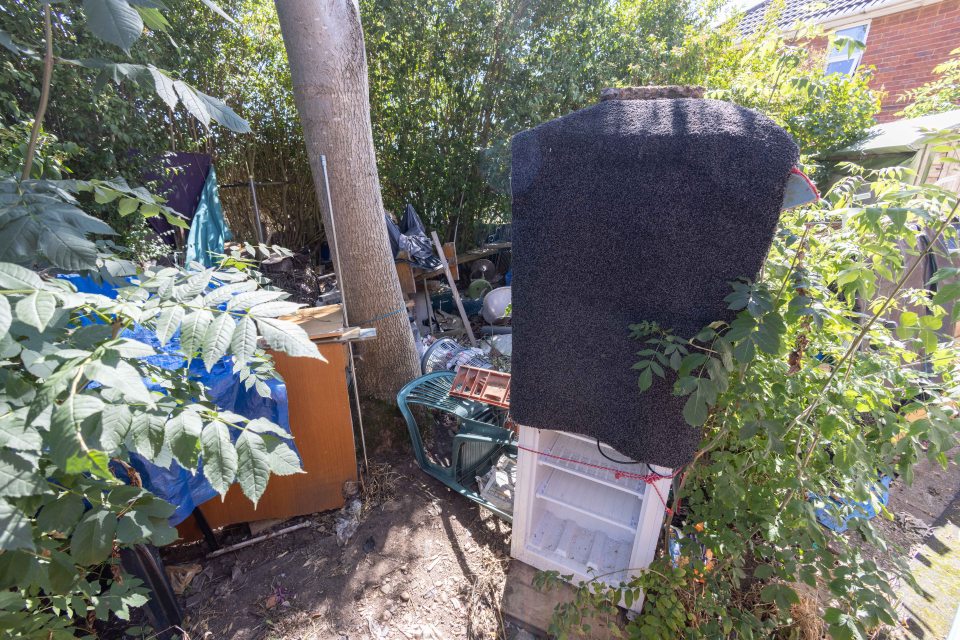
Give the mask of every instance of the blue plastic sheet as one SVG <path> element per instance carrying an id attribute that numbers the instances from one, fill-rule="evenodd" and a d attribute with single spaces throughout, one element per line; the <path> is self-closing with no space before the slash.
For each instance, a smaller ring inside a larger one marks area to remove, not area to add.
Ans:
<path id="1" fill-rule="evenodd" d="M 247 390 L 232 369 L 232 358 L 222 358 L 208 373 L 200 360 L 193 360 L 189 367 L 190 376 L 206 386 L 210 398 L 220 409 L 232 411 L 249 419 L 267 418 L 290 433 L 286 385 L 276 380 L 268 381 L 272 396 L 263 398 L 253 389 Z M 173 505 L 177 508 L 169 520 L 172 525 L 178 524 L 187 518 L 197 506 L 219 495 L 202 475 L 202 466 L 194 475 L 162 452 L 158 464 L 149 462 L 137 454 L 131 452 L 131 463 L 140 475 L 145 488 Z M 138 326 L 124 332 L 123 336 L 149 344 L 158 353 L 143 359 L 154 365 L 166 369 L 182 369 L 188 364 L 180 351 L 179 331 L 162 347 L 156 335 L 148 329 Z M 80 275 L 63 275 L 78 291 L 116 297 L 116 291 L 109 284 L 101 283 Z M 292 438 L 286 442 L 296 452 Z"/>
<path id="2" fill-rule="evenodd" d="M 815 509 L 816 517 L 822 525 L 838 533 L 844 533 L 848 528 L 850 520 L 861 518 L 869 520 L 875 517 L 878 513 L 870 501 L 860 502 L 844 498 L 828 497 L 823 501 L 834 505 L 850 507 L 851 511 L 839 520 L 836 518 L 837 510 L 828 506 Z M 891 481 L 890 476 L 882 476 L 873 490 L 878 502 L 883 506 L 887 506 L 889 499 L 889 488 Z M 814 500 L 823 498 L 811 492 L 808 497 Z"/>

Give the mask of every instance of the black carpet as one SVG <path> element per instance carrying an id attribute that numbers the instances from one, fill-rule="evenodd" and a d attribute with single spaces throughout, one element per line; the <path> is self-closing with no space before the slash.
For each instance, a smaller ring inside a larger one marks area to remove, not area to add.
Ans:
<path id="1" fill-rule="evenodd" d="M 787 178 L 799 155 L 788 133 L 759 113 L 720 101 L 693 99 L 641 101 L 609 100 L 523 132 L 512 139 L 513 245 L 513 337 L 511 411 L 518 424 L 593 435 L 631 459 L 675 468 L 690 460 L 702 435 L 685 423 L 681 413 L 685 399 L 672 395 L 672 381 L 655 377 L 651 390 L 638 392 L 637 372 L 631 369 L 643 345 L 629 338 L 628 324 L 653 319 L 687 337 L 713 321 L 733 317 L 722 300 L 732 291 L 728 283 L 739 277 L 756 277 L 772 240 Z"/>

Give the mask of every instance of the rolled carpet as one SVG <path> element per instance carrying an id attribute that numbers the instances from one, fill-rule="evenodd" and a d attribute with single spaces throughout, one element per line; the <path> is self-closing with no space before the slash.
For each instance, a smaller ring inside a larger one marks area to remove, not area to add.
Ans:
<path id="1" fill-rule="evenodd" d="M 649 319 L 688 338 L 712 321 L 733 318 L 723 300 L 730 292 L 730 280 L 756 277 L 771 243 L 790 171 L 798 159 L 798 149 L 790 136 L 770 119 L 754 111 L 720 101 L 700 99 L 608 100 L 517 134 L 512 140 L 513 294 L 512 417 L 522 425 L 593 435 L 631 459 L 675 468 L 690 460 L 701 438 L 700 430 L 688 426 L 681 415 L 685 398 L 672 395 L 673 379 L 654 378 L 653 387 L 640 394 L 634 364 L 642 344 L 630 339 L 628 325 Z"/>

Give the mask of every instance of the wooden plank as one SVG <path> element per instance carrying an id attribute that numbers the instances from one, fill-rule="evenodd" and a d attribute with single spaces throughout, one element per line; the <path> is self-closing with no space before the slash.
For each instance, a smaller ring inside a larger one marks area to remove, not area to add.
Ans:
<path id="1" fill-rule="evenodd" d="M 343 334 L 345 330 L 341 304 L 333 304 L 323 306 L 300 309 L 297 313 L 281 317 L 281 319 L 296 323 L 302 327 L 311 339 L 316 340 L 337 337 Z"/>
<path id="2" fill-rule="evenodd" d="M 402 291 L 404 295 L 413 295 L 416 291 L 416 281 L 414 275 L 414 268 L 409 262 L 403 261 L 395 261 L 395 267 Z"/>
<path id="3" fill-rule="evenodd" d="M 278 371 L 286 383 L 291 430 L 305 473 L 288 476 L 272 476 L 257 508 L 243 495 L 238 485 L 232 486 L 223 502 L 215 498 L 199 507 L 213 529 L 230 524 L 268 519 L 283 519 L 342 507 L 344 503 L 342 489 L 344 482 L 357 479 L 357 467 L 346 373 L 347 345 L 334 343 L 325 343 L 317 346 L 327 363 L 315 359 L 295 358 L 276 352 L 272 353 Z M 180 529 L 184 537 L 191 533 L 189 525 Z"/>
<path id="4" fill-rule="evenodd" d="M 432 231 L 432 238 L 436 249 L 440 257 L 444 271 L 446 275 L 448 283 L 451 289 L 452 296 L 457 307 L 465 330 L 472 346 L 476 346 L 477 342 L 472 330 L 469 319 L 463 307 L 456 284 L 451 272 L 436 231 Z"/>
<path id="5" fill-rule="evenodd" d="M 448 264 L 451 273 L 454 280 L 459 280 L 458 260 L 455 242 L 448 242 L 443 245 L 443 254 Z"/>

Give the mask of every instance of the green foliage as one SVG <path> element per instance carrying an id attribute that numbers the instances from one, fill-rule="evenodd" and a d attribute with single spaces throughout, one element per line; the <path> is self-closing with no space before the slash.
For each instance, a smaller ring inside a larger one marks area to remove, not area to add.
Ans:
<path id="1" fill-rule="evenodd" d="M 927 258 L 927 245 L 918 241 L 918 229 L 927 229 L 928 239 L 957 240 L 957 195 L 932 186 L 913 187 L 906 171 L 858 173 L 838 183 L 818 205 L 785 214 L 759 282 L 735 282 L 726 301 L 736 316 L 730 323 L 715 322 L 694 336 L 679 336 L 649 321 L 634 325 L 641 393 L 655 375 L 673 382 L 675 394 L 687 397 L 683 414 L 688 425 L 704 428 L 704 442 L 675 490 L 673 504 L 685 506 L 679 566 L 669 557 L 659 557 L 638 579 L 614 589 L 602 582 L 583 586 L 573 606 L 556 611 L 557 630 L 569 633 L 592 611 L 646 593 L 645 613 L 625 627 L 628 638 L 789 637 L 799 589 L 818 590 L 827 607 L 824 620 L 833 638 L 868 638 L 881 625 L 895 624 L 893 576 L 913 585 L 903 550 L 887 546 L 867 520 L 851 520 L 851 535 L 834 534 L 819 525 L 813 508 L 822 507 L 839 520 L 853 510 L 826 498 L 833 495 L 873 504 L 885 518 L 893 516 L 877 503 L 877 481 L 882 474 L 911 483 L 913 466 L 923 458 L 947 466 L 947 452 L 958 444 L 958 351 L 952 328 L 960 316 L 958 270 L 941 254 L 934 287 L 912 288 L 907 283 L 918 264 Z M 960 135 L 943 133 L 937 145 L 960 147 Z M 712 551 L 714 562 L 705 561 L 703 548 Z M 889 566 L 881 566 L 870 557 L 886 558 Z"/>
<path id="2" fill-rule="evenodd" d="M 898 97 L 898 101 L 911 102 L 898 115 L 906 118 L 910 118 L 949 111 L 960 108 L 960 49 L 956 49 L 951 52 L 951 58 L 935 67 L 932 72 L 939 77 Z"/>
<path id="3" fill-rule="evenodd" d="M 853 76 L 838 74 L 826 75 L 823 55 L 811 51 L 808 42 L 820 34 L 814 29 L 803 29 L 794 40 L 788 41 L 777 31 L 760 31 L 731 47 L 723 63 L 714 70 L 708 86 L 712 89 L 711 95 L 759 110 L 773 118 L 793 136 L 807 162 L 815 160 L 816 156 L 844 147 L 862 138 L 868 128 L 874 124 L 872 116 L 880 109 L 880 97 L 868 87 L 869 71 L 861 69 Z M 859 43 L 849 42 L 849 47 L 859 47 Z"/>
<path id="4" fill-rule="evenodd" d="M 11 128 L 3 130 L 0 181 L 0 626 L 9 638 L 66 639 L 93 633 L 93 619 L 130 620 L 131 610 L 148 602 L 140 582 L 122 572 L 119 550 L 138 544 L 165 545 L 177 538 L 167 521 L 175 508 L 144 489 L 130 462 L 134 453 L 163 468 L 176 462 L 194 474 L 200 471 L 222 496 L 235 482 L 256 505 L 272 474 L 300 473 L 298 457 L 284 440 L 284 429 L 263 418 L 250 420 L 214 405 L 206 388 L 190 376 L 189 364 L 197 359 L 209 370 L 222 358 L 229 357 L 242 384 L 266 397 L 271 392 L 266 382 L 276 376 L 267 347 L 303 357 L 322 358 L 301 327 L 278 319 L 297 308 L 282 291 L 265 288 L 243 259 L 224 260 L 217 269 L 142 267 L 121 258 L 127 251 L 111 242 L 112 227 L 84 210 L 110 210 L 118 219 L 164 216 L 175 226 L 184 223 L 143 187 L 132 187 L 121 178 L 62 179 L 72 172 L 62 163 L 90 150 L 49 135 L 34 136 L 19 112 Z M 58 58 L 58 67 L 94 69 L 112 81 L 152 79 L 161 97 L 172 109 L 177 101 L 206 126 L 213 118 L 240 132 L 246 124 L 220 102 L 148 65 Z M 154 7 L 117 0 L 85 0 L 82 8 L 62 4 L 61 25 L 83 25 L 100 39 L 129 51 L 145 26 L 165 30 L 164 16 Z M 152 347 L 123 335 L 136 325 L 152 329 L 164 344 L 178 331 L 185 367 L 170 370 L 151 363 Z M 62 269 L 101 276 L 119 286 L 116 299 L 78 292 L 68 280 L 54 277 Z M 0 31 L 0 41 L 26 67 L 35 62 L 34 48 Z M 23 73 L 8 75 L 17 79 L 16 92 L 27 87 Z"/>

